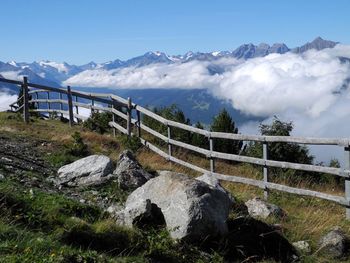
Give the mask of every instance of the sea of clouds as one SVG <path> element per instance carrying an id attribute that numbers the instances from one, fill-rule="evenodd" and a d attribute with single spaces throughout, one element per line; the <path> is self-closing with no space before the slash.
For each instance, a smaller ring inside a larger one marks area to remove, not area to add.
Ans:
<path id="1" fill-rule="evenodd" d="M 266 123 L 270 123 L 274 115 L 278 116 L 281 120 L 293 122 L 294 126 L 293 135 L 316 137 L 350 137 L 350 63 L 341 58 L 350 58 L 350 46 L 344 45 L 337 45 L 336 47 L 319 51 L 311 50 L 302 54 L 287 53 L 283 54 L 272 54 L 265 57 L 250 59 L 246 61 L 232 58 L 225 58 L 214 61 L 193 61 L 185 63 L 161 64 L 153 64 L 142 67 L 132 67 L 110 70 L 99 69 L 86 71 L 74 76 L 63 83 L 65 85 L 89 87 L 118 88 L 123 89 L 138 88 L 157 88 L 206 89 L 214 96 L 230 102 L 233 107 L 245 113 L 264 118 Z M 8 109 L 8 105 L 16 100 L 16 96 L 1 92 L 0 97 L 0 111 Z M 249 122 L 239 128 L 241 133 L 258 134 L 259 123 Z M 316 150 L 320 160 L 325 160 L 340 155 L 334 151 Z"/>
<path id="2" fill-rule="evenodd" d="M 207 89 L 213 96 L 229 101 L 233 107 L 245 113 L 265 118 L 265 123 L 270 123 L 273 116 L 277 116 L 283 121 L 293 121 L 294 127 L 293 135 L 317 137 L 350 137 L 350 63 L 339 58 L 350 58 L 350 46 L 338 44 L 335 48 L 318 51 L 311 50 L 302 54 L 287 53 L 283 54 L 272 54 L 265 57 L 250 59 L 246 61 L 227 58 L 212 62 L 204 61 L 192 61 L 187 63 L 163 64 L 155 64 L 137 68 L 131 67 L 107 71 L 102 69 L 86 71 L 67 80 L 65 84 L 75 86 L 122 88 L 156 88 Z M 312 147 L 312 152 L 316 151 L 319 160 L 324 160 L 334 157 L 339 157 L 341 151 L 320 149 L 320 147 Z M 259 123 L 250 122 L 239 128 L 242 133 L 257 134 Z M 210 68 L 219 69 L 217 74 L 213 73 Z"/>

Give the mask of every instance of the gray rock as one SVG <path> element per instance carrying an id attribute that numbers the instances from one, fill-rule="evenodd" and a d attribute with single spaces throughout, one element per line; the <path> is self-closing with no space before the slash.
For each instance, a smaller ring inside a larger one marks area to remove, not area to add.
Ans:
<path id="1" fill-rule="evenodd" d="M 244 204 L 247 206 L 249 215 L 253 217 L 256 217 L 265 219 L 270 216 L 274 216 L 278 218 L 280 218 L 286 216 L 286 213 L 279 207 L 273 204 L 267 202 L 259 198 L 254 198 L 248 201 Z"/>
<path id="2" fill-rule="evenodd" d="M 311 249 L 310 244 L 306 241 L 297 241 L 292 243 L 294 247 L 298 249 L 300 251 L 308 254 L 311 253 Z"/>
<path id="3" fill-rule="evenodd" d="M 131 227 L 136 224 L 138 220 L 139 220 L 143 217 L 151 217 L 151 210 L 152 205 L 150 199 L 145 199 L 147 200 L 140 200 L 131 204 L 128 205 L 122 213 L 118 213 L 118 222 L 127 226 Z"/>
<path id="4" fill-rule="evenodd" d="M 106 156 L 102 155 L 92 155 L 85 158 L 83 158 L 65 166 L 61 167 L 58 171 L 58 177 L 54 179 L 54 183 L 58 185 L 76 186 L 80 186 L 97 185 L 105 182 L 113 176 L 111 174 L 113 170 L 113 164 L 110 158 Z"/>
<path id="5" fill-rule="evenodd" d="M 0 174 L 0 181 L 5 179 L 5 176 L 2 174 Z"/>
<path id="6" fill-rule="evenodd" d="M 235 198 L 227 191 L 221 185 L 219 180 L 215 177 L 209 174 L 202 174 L 204 175 L 195 178 L 195 179 L 206 183 L 212 187 L 227 194 L 234 203 L 236 202 Z"/>
<path id="7" fill-rule="evenodd" d="M 216 177 L 212 176 L 209 174 L 202 174 L 204 175 L 194 178 L 197 180 L 204 182 L 217 189 L 226 193 L 226 191 L 221 185 L 219 181 Z"/>
<path id="8" fill-rule="evenodd" d="M 184 239 L 192 241 L 197 241 L 205 238 L 226 235 L 228 230 L 226 222 L 232 202 L 227 194 L 203 182 L 191 178 L 185 175 L 167 171 L 161 171 L 159 176 L 150 180 L 130 194 L 126 202 L 125 215 L 130 217 L 130 219 L 124 219 L 130 223 L 134 219 L 128 211 L 133 210 L 135 206 L 138 207 L 140 202 L 144 202 L 149 199 L 152 205 L 159 209 L 163 217 L 167 227 L 171 235 L 174 239 Z"/>
<path id="9" fill-rule="evenodd" d="M 154 177 L 153 175 L 145 171 L 135 158 L 133 154 L 129 150 L 125 150 L 120 154 L 116 169 L 113 173 L 116 177 L 119 185 L 121 189 L 127 190 L 132 189 L 139 187 L 145 183 L 150 179 Z"/>
<path id="10" fill-rule="evenodd" d="M 340 227 L 333 228 L 333 229 L 320 239 L 319 243 L 319 247 L 318 251 L 321 251 L 334 258 L 341 258 L 345 256 L 345 255 L 348 251 L 349 244 L 349 240 L 347 236 L 345 234 L 340 228 Z"/>

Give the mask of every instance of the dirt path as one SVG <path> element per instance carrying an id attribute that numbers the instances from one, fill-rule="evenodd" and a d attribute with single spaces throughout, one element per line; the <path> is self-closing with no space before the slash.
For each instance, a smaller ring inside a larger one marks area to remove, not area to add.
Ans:
<path id="1" fill-rule="evenodd" d="M 42 158 L 43 154 L 40 148 L 41 146 L 45 145 L 45 142 L 37 140 L 30 138 L 15 136 L 1 132 L 0 133 L 0 167 L 6 174 L 13 175 L 22 175 L 28 172 L 34 172 L 41 175 L 46 177 L 54 173 L 55 169 L 48 163 Z"/>

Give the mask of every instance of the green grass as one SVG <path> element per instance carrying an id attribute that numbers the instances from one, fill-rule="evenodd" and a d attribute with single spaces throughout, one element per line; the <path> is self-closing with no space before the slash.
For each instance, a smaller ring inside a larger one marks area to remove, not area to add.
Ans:
<path id="1" fill-rule="evenodd" d="M 0 181 L 0 205 L 2 210 L 2 214 L 7 214 L 14 218 L 16 222 L 31 228 L 40 228 L 46 231 L 50 231 L 58 226 L 62 226 L 67 218 L 72 217 L 79 217 L 90 222 L 94 222 L 103 216 L 102 211 L 96 207 L 85 205 L 59 194 L 51 194 L 43 192 L 38 189 L 28 189 L 17 183 L 12 182 L 8 180 Z"/>
<path id="2" fill-rule="evenodd" d="M 223 262 L 223 252 L 219 250 L 204 253 L 201 247 L 173 242 L 165 230 L 149 231 L 134 231 L 119 226 L 98 208 L 72 200 L 62 194 L 48 193 L 36 188 L 29 188 L 10 180 L 0 181 L 0 262 L 150 262 L 154 260 L 169 262 Z M 120 151 L 132 147 L 140 163 L 150 171 L 165 169 L 185 173 L 195 177 L 198 173 L 168 162 L 163 158 L 143 148 L 133 140 L 128 142 L 123 135 L 118 135 L 115 139 L 109 132 L 102 135 L 89 131 L 78 125 L 71 128 L 66 124 L 53 120 L 48 121 L 34 118 L 27 126 L 23 123 L 20 116 L 7 113 L 0 113 L 0 132 L 13 137 L 22 137 L 49 142 L 50 146 L 44 147 L 44 159 L 56 168 L 80 158 L 66 151 L 73 142 L 71 135 L 78 131 L 91 154 L 105 154 L 116 160 Z M 314 198 L 302 197 L 272 190 L 269 201 L 281 206 L 289 216 L 281 220 L 270 218 L 264 222 L 281 224 L 284 234 L 290 242 L 305 240 L 309 241 L 313 251 L 317 250 L 319 238 L 334 226 L 339 225 L 346 233 L 350 234 L 350 223 L 345 220 L 345 208 L 334 203 Z M 128 193 L 119 189 L 116 181 L 99 187 L 89 187 L 81 190 L 88 200 L 95 201 L 88 191 L 98 191 L 101 196 L 117 203 L 122 203 L 126 200 Z M 232 165 L 222 162 L 217 162 L 218 172 L 243 176 L 250 178 L 261 178 L 261 171 L 249 165 Z M 262 198 L 263 190 L 252 187 L 238 184 L 222 183 L 241 203 L 257 196 Z M 175 154 L 180 157 L 186 156 L 188 160 L 202 167 L 208 168 L 209 162 L 204 158 L 182 151 L 175 150 Z M 338 262 L 320 254 L 302 255 L 302 262 Z M 311 185 L 315 190 L 329 192 L 328 185 Z M 76 236 L 81 236 L 82 231 L 85 236 L 84 243 L 79 239 L 72 242 Z M 28 172 L 25 176 L 43 178 L 33 172 Z M 113 239 L 124 240 L 127 245 L 123 246 Z M 97 245 L 108 240 L 104 250 Z M 335 188 L 334 193 L 341 194 L 341 190 Z"/>

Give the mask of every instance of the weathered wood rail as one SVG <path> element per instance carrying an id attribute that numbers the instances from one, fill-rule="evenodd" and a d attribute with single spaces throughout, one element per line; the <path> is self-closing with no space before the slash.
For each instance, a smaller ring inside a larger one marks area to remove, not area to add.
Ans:
<path id="1" fill-rule="evenodd" d="M 255 186 L 263 189 L 266 199 L 270 190 L 275 190 L 300 195 L 315 197 L 335 202 L 346 207 L 346 218 L 350 219 L 350 138 L 316 138 L 285 136 L 263 136 L 213 132 L 201 129 L 166 119 L 143 107 L 132 102 L 130 98 L 126 99 L 112 94 L 89 93 L 71 90 L 69 86 L 65 89 L 58 87 L 57 88 L 31 83 L 24 77 L 22 81 L 0 78 L 0 82 L 10 83 L 22 87 L 23 94 L 16 103 L 10 105 L 14 111 L 22 111 L 24 122 L 29 123 L 30 111 L 46 113 L 58 113 L 67 117 L 71 126 L 74 124 L 74 120 L 84 120 L 88 118 L 78 113 L 79 107 L 94 110 L 111 112 L 113 117 L 109 124 L 113 129 L 115 135 L 116 130 L 129 136 L 134 135 L 132 126 L 136 129 L 138 137 L 144 146 L 170 161 L 202 173 L 208 173 L 220 180 L 227 181 Z M 273 142 L 290 143 L 310 145 L 332 145 L 343 147 L 345 159 L 343 167 L 339 168 L 277 161 L 268 159 L 268 144 Z M 274 183 L 269 181 L 269 167 L 286 168 L 305 171 L 331 174 L 345 178 L 345 196 L 338 196 L 316 191 L 292 187 Z M 257 158 L 215 151 L 214 138 L 232 140 L 262 142 L 263 158 Z M 252 179 L 239 176 L 219 174 L 215 170 L 215 161 L 218 159 L 236 161 L 262 166 L 263 170 L 263 180 Z M 173 156 L 173 146 L 184 148 L 203 155 L 210 161 L 210 171 Z M 177 128 L 208 137 L 209 150 L 176 140 L 172 136 L 172 128 Z M 144 124 L 141 119 L 141 114 L 152 118 L 167 127 L 168 132 L 166 136 L 152 129 Z M 165 142 L 168 146 L 168 152 L 164 151 L 141 136 L 142 130 Z M 126 121 L 126 128 L 116 121 L 116 115 Z M 31 110 L 29 108 L 30 103 L 35 103 L 37 107 Z M 50 97 L 50 93 L 58 93 L 57 99 Z M 46 94 L 46 98 L 39 98 L 39 94 Z M 60 106 L 53 109 L 52 104 L 57 104 Z M 134 110 L 136 119 L 132 118 Z M 46 103 L 46 107 L 40 107 Z"/>

